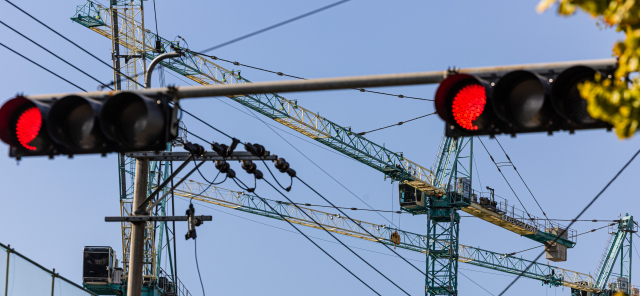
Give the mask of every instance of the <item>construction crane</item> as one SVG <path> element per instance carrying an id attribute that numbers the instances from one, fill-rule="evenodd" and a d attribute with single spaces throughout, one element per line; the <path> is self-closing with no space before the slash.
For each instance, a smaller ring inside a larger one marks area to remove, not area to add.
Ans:
<path id="1" fill-rule="evenodd" d="M 457 246 L 460 217 L 457 213 L 458 209 L 515 233 L 542 243 L 553 241 L 562 230 L 567 230 L 568 235 L 557 239 L 557 248 L 572 248 L 575 244 L 575 232 L 541 219 L 526 218 L 507 204 L 474 202 L 471 188 L 472 156 L 472 139 L 443 138 L 436 163 L 431 171 L 405 158 L 402 154 L 394 152 L 363 137 L 276 94 L 260 94 L 262 95 L 233 96 L 229 98 L 381 172 L 387 177 L 418 190 L 409 195 L 411 188 L 400 186 L 402 209 L 416 215 L 429 213 L 428 238 L 451 240 L 453 245 L 446 246 L 449 256 L 428 257 L 427 294 L 438 295 L 454 295 L 457 289 L 457 260 L 450 260 L 459 256 Z M 152 59 L 171 48 L 177 48 L 178 44 L 167 40 L 145 29 L 141 2 L 116 0 L 108 8 L 91 1 L 77 8 L 72 20 L 110 39 L 116 59 L 124 58 L 127 64 L 129 58 Z M 248 79 L 241 76 L 240 71 L 230 71 L 214 63 L 211 58 L 186 51 L 184 56 L 161 62 L 163 66 L 200 84 L 218 84 L 251 83 Z M 127 247 L 127 237 L 123 225 L 123 248 Z M 118 55 L 119 45 L 128 51 L 125 55 Z M 548 256 L 549 260 L 562 261 L 567 259 L 561 257 Z M 408 197 L 425 194 L 426 198 L 412 200 Z M 450 288 L 444 289 L 438 282 L 446 282 Z M 116 73 L 114 77 L 118 82 L 122 78 Z M 434 252 L 439 251 L 435 245 L 430 245 Z M 124 249 L 126 265 L 128 250 Z"/>
<path id="2" fill-rule="evenodd" d="M 572 289 L 572 296 L 585 296 L 591 294 L 579 294 L 583 292 L 598 295 L 611 295 L 611 292 L 619 291 L 632 295 L 639 295 L 638 289 L 631 285 L 631 252 L 632 244 L 631 235 L 638 230 L 634 225 L 632 216 L 627 215 L 618 221 L 616 231 L 611 233 L 611 238 L 607 241 L 605 251 L 594 276 L 546 264 L 535 262 L 505 254 L 459 244 L 457 261 L 460 262 L 511 274 L 520 274 L 524 277 L 537 280 L 550 286 L 564 286 Z M 316 210 L 303 206 L 295 206 L 287 202 L 258 197 L 254 195 L 213 186 L 191 180 L 187 180 L 174 190 L 175 195 L 235 210 L 279 220 L 284 220 L 300 225 L 320 229 L 322 228 L 312 220 L 308 218 L 307 213 L 328 231 L 364 240 L 382 243 L 411 251 L 425 253 L 429 250 L 429 236 L 400 230 L 389 225 L 380 225 L 358 220 L 352 220 L 340 215 Z M 435 243 L 439 250 L 447 250 L 449 242 L 445 240 L 438 240 Z M 613 267 L 619 257 L 620 272 L 611 279 Z M 399 233 L 400 240 L 392 242 L 391 233 Z"/>

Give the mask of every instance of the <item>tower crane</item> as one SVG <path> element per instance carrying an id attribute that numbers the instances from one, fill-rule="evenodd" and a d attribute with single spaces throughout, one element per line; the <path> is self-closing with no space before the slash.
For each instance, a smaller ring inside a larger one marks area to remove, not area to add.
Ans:
<path id="1" fill-rule="evenodd" d="M 555 266 L 535 262 L 505 254 L 459 244 L 457 261 L 468 264 L 516 275 L 525 271 L 521 276 L 539 281 L 550 286 L 563 286 L 571 288 L 572 296 L 599 295 L 610 295 L 614 292 L 618 291 L 633 295 L 639 295 L 639 290 L 631 285 L 631 263 L 632 233 L 638 232 L 631 216 L 627 215 L 615 223 L 616 227 L 607 243 L 598 267 L 594 275 L 573 271 Z M 415 252 L 426 253 L 430 250 L 429 236 L 401 230 L 388 225 L 380 225 L 358 220 L 352 220 L 340 215 L 316 210 L 303 206 L 295 206 L 287 202 L 262 198 L 247 193 L 230 190 L 190 180 L 186 180 L 174 191 L 175 195 L 235 210 L 279 220 L 284 216 L 287 221 L 312 228 L 321 229 L 314 221 L 308 218 L 302 211 L 308 214 L 328 231 L 364 240 L 382 243 Z M 436 239 L 434 244 L 440 250 L 446 250 L 450 242 Z M 612 273 L 615 262 L 619 262 L 620 273 Z M 394 242 L 391 238 L 391 233 L 399 233 L 400 240 Z M 361 226 L 370 233 L 363 231 Z M 530 265 L 529 269 L 525 270 Z"/>
<path id="2" fill-rule="evenodd" d="M 427 293 L 431 295 L 453 295 L 457 293 L 458 234 L 460 218 L 458 209 L 505 229 L 541 243 L 547 243 L 556 239 L 558 248 L 571 248 L 575 246 L 575 231 L 567 229 L 568 237 L 557 237 L 563 227 L 546 220 L 525 218 L 514 206 L 510 206 L 505 202 L 500 204 L 475 200 L 471 188 L 472 173 L 473 142 L 472 138 L 443 138 L 435 164 L 431 170 L 407 159 L 401 154 L 392 151 L 371 141 L 276 94 L 229 96 L 229 98 L 249 108 L 305 135 L 381 172 L 392 180 L 400 183 L 400 201 L 402 209 L 413 214 L 428 214 L 427 241 L 432 242 L 442 240 L 451 241 L 449 245 L 439 246 L 430 243 L 428 253 L 442 253 L 442 256 L 427 256 Z M 135 75 L 139 64 L 144 69 L 145 59 L 152 59 L 178 45 L 144 28 L 143 2 L 139 0 L 110 0 L 110 7 L 105 7 L 90 0 L 83 5 L 78 6 L 72 20 L 111 40 L 115 69 L 123 69 L 127 75 Z M 213 58 L 186 51 L 184 56 L 160 62 L 164 67 L 201 84 L 222 84 L 251 83 L 240 72 L 226 69 L 214 63 Z M 125 158 L 121 156 L 120 164 L 121 196 L 122 215 L 127 215 L 130 207 L 126 181 L 134 173 Z M 129 238 L 127 225 L 123 223 L 123 259 L 125 278 L 127 271 Z M 147 253 L 149 258 L 154 258 L 154 235 L 149 227 Z M 157 278 L 153 259 L 149 259 L 146 271 L 150 279 Z M 549 260 L 562 261 L 567 259 L 548 254 Z M 122 79 L 116 71 L 113 79 L 118 85 Z M 127 88 L 137 88 L 136 84 L 127 80 Z M 450 288 L 444 290 L 438 282 L 445 282 Z M 124 68 L 119 65 L 121 57 L 125 62 Z M 124 54 L 119 53 L 122 45 Z"/>

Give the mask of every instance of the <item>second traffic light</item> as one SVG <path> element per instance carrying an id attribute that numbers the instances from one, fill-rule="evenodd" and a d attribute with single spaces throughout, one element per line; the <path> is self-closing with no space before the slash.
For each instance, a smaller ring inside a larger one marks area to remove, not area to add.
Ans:
<path id="1" fill-rule="evenodd" d="M 81 154 L 138 151 L 158 151 L 166 149 L 166 143 L 177 137 L 177 111 L 169 105 L 169 98 L 165 96 L 150 97 L 128 92 L 122 92 L 110 97 L 86 97 L 79 95 L 71 95 L 60 98 L 53 97 L 45 100 L 35 100 L 20 96 L 10 99 L 0 107 L 0 140 L 10 145 L 10 156 L 15 157 L 67 155 Z"/>
<path id="2" fill-rule="evenodd" d="M 480 135 L 510 134 L 514 136 L 519 133 L 546 132 L 550 134 L 555 131 L 566 130 L 571 132 L 584 129 L 612 128 L 609 124 L 592 118 L 587 111 L 587 103 L 579 94 L 578 85 L 588 80 L 593 80 L 598 72 L 603 78 L 611 75 L 615 69 L 613 65 L 601 66 L 597 68 L 581 65 L 576 65 L 559 71 L 555 69 L 539 69 L 535 71 L 517 70 L 501 75 L 497 73 L 474 75 L 461 73 L 451 75 L 441 82 L 436 92 L 435 101 L 436 111 L 446 123 L 446 135 L 450 137 L 458 137 Z"/>

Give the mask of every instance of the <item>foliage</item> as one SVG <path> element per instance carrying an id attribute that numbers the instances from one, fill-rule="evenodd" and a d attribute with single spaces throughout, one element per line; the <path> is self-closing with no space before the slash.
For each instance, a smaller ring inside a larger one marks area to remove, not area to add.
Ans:
<path id="1" fill-rule="evenodd" d="M 608 122 L 614 126 L 617 134 L 620 138 L 627 138 L 632 136 L 638 128 L 640 118 L 640 4 L 634 0 L 542 0 L 536 8 L 539 14 L 558 2 L 558 14 L 563 15 L 573 15 L 579 8 L 598 20 L 599 25 L 614 27 L 617 31 L 625 33 L 625 39 L 614 44 L 612 54 L 618 58 L 619 66 L 613 77 L 601 77 L 597 74 L 594 82 L 588 81 L 582 84 L 579 88 L 581 94 L 588 102 L 588 111 L 592 117 Z"/>

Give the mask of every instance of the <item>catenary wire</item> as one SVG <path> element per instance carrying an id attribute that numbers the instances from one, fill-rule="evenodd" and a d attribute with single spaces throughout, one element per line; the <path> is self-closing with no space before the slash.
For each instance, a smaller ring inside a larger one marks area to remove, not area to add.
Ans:
<path id="1" fill-rule="evenodd" d="M 192 51 L 188 49 L 185 50 L 194 54 L 208 57 L 214 60 L 219 60 L 225 62 L 230 63 L 237 66 L 241 66 L 261 71 L 275 74 L 281 76 L 293 78 L 303 80 L 307 80 L 307 78 L 291 75 L 276 71 L 269 70 L 258 67 L 247 65 L 236 61 L 232 61 L 222 58 L 216 57 L 218 56 L 209 55 L 199 52 Z M 396 97 L 401 98 L 405 98 L 417 100 L 432 101 L 432 99 L 427 99 L 409 96 L 386 93 L 384 92 L 374 91 L 362 88 L 352 88 L 355 90 L 362 92 L 366 92 L 384 95 Z"/>
<path id="2" fill-rule="evenodd" d="M 141 84 L 134 79 L 130 77 L 115 69 L 114 67 L 103 61 L 99 58 L 80 46 L 74 42 L 67 38 L 39 20 L 16 5 L 8 0 L 4 0 L 13 6 L 17 9 L 50 30 L 56 34 L 77 47 L 94 58 L 115 71 L 122 76 L 136 83 L 140 86 L 144 88 L 144 85 Z"/>
<path id="3" fill-rule="evenodd" d="M 523 208 L 529 218 L 532 219 L 532 216 L 531 216 L 526 208 L 519 198 L 515 191 L 510 184 L 504 175 L 502 171 L 490 153 L 487 148 L 479 137 L 477 137 L 478 139 L 481 143 L 485 150 L 488 154 L 496 167 L 500 173 L 503 177 L 503 178 L 508 185 L 515 196 Z"/>
<path id="4" fill-rule="evenodd" d="M 205 295 L 205 291 L 202 280 L 200 272 L 198 263 L 197 246 L 197 238 L 194 238 L 194 246 L 195 252 L 194 250 L 195 255 L 195 259 L 198 273 L 200 281 L 203 294 L 203 296 Z"/>
<path id="5" fill-rule="evenodd" d="M 318 144 L 308 140 L 290 132 L 270 123 L 265 123 L 279 130 L 297 138 L 327 151 L 345 158 L 351 160 L 355 160 L 341 153 L 336 152 L 335 150 L 329 149 L 324 146 L 318 145 Z M 223 103 L 232 108 L 233 108 L 242 113 L 249 116 L 253 119 L 259 120 L 248 113 L 216 97 L 217 100 Z"/>
<path id="6" fill-rule="evenodd" d="M 57 55 L 38 43 L 21 33 L 12 27 L 5 23 L 0 20 L 0 24 L 1 24 L 8 28 L 16 33 L 34 44 L 42 49 L 46 51 L 63 62 L 84 74 L 100 84 L 113 90 L 112 88 L 107 86 L 102 82 L 96 78 L 80 69 L 74 65 Z"/>
<path id="7" fill-rule="evenodd" d="M 548 218 L 546 214 L 532 192 L 515 166 L 506 152 L 501 144 L 498 140 L 499 139 L 495 138 L 496 141 L 505 155 L 508 160 L 510 164 L 514 169 L 522 181 L 525 186 L 528 190 L 536 203 L 543 214 L 546 218 Z"/>
<path id="8" fill-rule="evenodd" d="M 356 275 L 345 266 L 327 252 L 308 236 L 297 227 L 285 217 L 274 209 L 269 203 L 265 202 L 266 205 L 274 212 L 280 216 L 282 220 L 286 221 L 288 223 L 301 234 L 311 242 L 319 249 L 347 271 L 376 294 L 382 295 L 379 293 L 365 282 Z M 264 199 L 254 192 L 253 194 L 264 201 Z M 231 179 L 240 187 L 243 188 L 237 183 L 235 178 Z"/>
<path id="9" fill-rule="evenodd" d="M 494 294 L 490 292 L 482 286 L 476 282 L 472 280 L 472 279 L 460 272 L 459 273 L 476 285 L 491 295 L 495 296 Z"/>
<path id="10" fill-rule="evenodd" d="M 313 164 L 325 174 L 334 181 L 364 204 L 371 209 L 373 209 L 372 207 L 349 189 L 320 166 L 286 139 L 272 128 L 264 121 L 251 112 L 248 108 L 244 108 L 255 118 L 259 120 L 273 132 L 290 146 L 304 157 Z M 393 222 L 383 215 L 379 213 L 376 213 L 381 217 L 392 225 L 397 227 Z"/>
<path id="11" fill-rule="evenodd" d="M 55 73 L 41 65 L 23 55 L 7 46 L 1 43 L 0 42 L 0 46 L 2 46 L 9 50 L 25 59 L 39 67 L 48 72 L 52 74 L 70 84 L 85 92 L 87 92 L 86 90 L 75 84 Z"/>
<path id="12" fill-rule="evenodd" d="M 179 108 L 180 110 L 185 113 L 189 115 L 195 119 L 206 125 L 211 128 L 225 136 L 231 139 L 235 139 L 234 138 L 225 133 L 220 130 L 216 128 L 210 124 L 189 112 L 180 107 Z"/>
<path id="13" fill-rule="evenodd" d="M 276 24 L 248 34 L 242 36 L 220 44 L 209 48 L 202 51 L 203 53 L 211 51 L 234 43 L 245 39 L 262 33 L 281 26 L 292 22 L 309 16 L 325 10 L 347 2 L 351 0 L 342 0 L 331 4 L 312 11 L 306 13 L 284 21 Z"/>
<path id="14" fill-rule="evenodd" d="M 312 190 L 315 194 L 319 196 L 324 200 L 331 205 L 360 228 L 366 232 L 366 233 L 399 257 L 400 258 L 413 267 L 421 273 L 428 278 L 430 277 L 424 272 L 411 263 L 405 258 L 392 249 L 386 244 L 379 240 L 364 227 L 359 223 L 355 221 L 349 216 L 344 212 L 336 207 L 326 198 L 316 190 L 297 176 L 295 177 L 301 182 L 308 188 Z M 449 292 L 452 292 L 441 284 L 440 282 L 438 285 Z"/>
<path id="15" fill-rule="evenodd" d="M 438 112 L 435 112 L 428 114 L 411 119 L 406 121 L 402 121 L 395 124 L 390 125 L 372 130 L 370 131 L 358 133 L 358 135 L 364 135 L 373 132 L 388 128 L 395 126 L 399 126 L 405 123 L 416 120 L 422 118 L 432 115 L 436 114 Z"/>
<path id="16" fill-rule="evenodd" d="M 294 205 L 298 210 L 302 212 L 318 226 L 337 241 L 362 261 L 387 280 L 407 295 L 411 295 L 403 289 L 393 281 L 381 272 L 367 261 L 345 244 L 332 233 L 326 229 L 323 225 L 316 221 L 313 217 L 296 205 Z M 265 179 L 262 179 L 290 202 L 293 203 L 288 197 L 275 187 L 275 186 Z M 243 182 L 239 178 L 238 181 Z"/>
<path id="17" fill-rule="evenodd" d="M 615 225 L 615 223 L 611 224 L 608 224 L 604 226 L 599 228 L 593 229 L 589 231 L 584 232 L 577 235 L 575 236 L 577 237 L 585 234 L 594 232 L 601 229 L 606 228 L 610 226 Z M 520 251 L 505 254 L 505 255 L 510 256 L 527 251 L 535 249 L 541 247 L 545 246 L 544 245 L 540 245 L 535 247 L 530 248 Z M 545 250 L 546 252 L 546 249 Z"/>
<path id="18" fill-rule="evenodd" d="M 617 173 L 606 185 L 579 213 L 574 220 L 579 219 L 595 202 L 618 177 L 631 163 L 640 153 L 639 149 L 631 158 Z M 543 251 L 517 276 L 499 295 L 500 296 L 504 294 L 517 280 L 521 278 L 524 273 L 546 252 Z M 576 222 L 572 221 L 562 233 L 555 238 L 551 243 L 555 243 L 567 230 Z"/>

